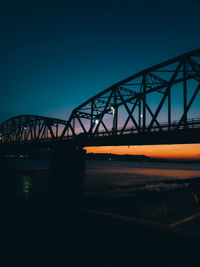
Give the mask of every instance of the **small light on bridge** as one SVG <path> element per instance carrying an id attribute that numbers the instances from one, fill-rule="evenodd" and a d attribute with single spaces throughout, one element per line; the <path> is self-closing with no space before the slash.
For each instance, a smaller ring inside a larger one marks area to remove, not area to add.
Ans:
<path id="1" fill-rule="evenodd" d="M 143 114 L 141 114 L 140 116 L 142 119 L 143 115 Z"/>
<path id="2" fill-rule="evenodd" d="M 98 124 L 99 122 L 99 120 L 97 118 L 95 121 L 95 124 Z"/>

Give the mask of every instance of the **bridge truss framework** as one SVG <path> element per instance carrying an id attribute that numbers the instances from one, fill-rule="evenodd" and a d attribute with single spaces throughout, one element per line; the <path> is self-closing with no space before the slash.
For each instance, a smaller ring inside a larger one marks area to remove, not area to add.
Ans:
<path id="1" fill-rule="evenodd" d="M 126 134 L 143 134 L 155 132 L 171 132 L 177 130 L 184 130 L 192 128 L 200 128 L 200 92 L 200 48 L 144 70 L 121 81 L 104 90 L 88 100 L 73 110 L 68 121 L 31 115 L 24 115 L 12 118 L 6 121 L 0 125 L 0 138 L 3 143 L 44 142 L 51 140 L 66 140 L 75 138 L 109 136 L 122 136 Z"/>

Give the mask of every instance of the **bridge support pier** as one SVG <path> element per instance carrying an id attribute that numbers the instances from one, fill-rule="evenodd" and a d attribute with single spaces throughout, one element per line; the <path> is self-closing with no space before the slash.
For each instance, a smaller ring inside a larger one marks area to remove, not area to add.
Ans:
<path id="1" fill-rule="evenodd" d="M 49 168 L 49 194 L 50 200 L 54 203 L 59 203 L 59 205 L 70 203 L 80 199 L 83 192 L 84 182 L 84 171 L 85 173 L 84 157 L 85 151 L 82 149 L 78 149 L 74 147 L 67 145 L 59 145 L 52 148 L 51 155 L 51 160 Z"/>
<path id="2" fill-rule="evenodd" d="M 0 173 L 6 172 L 5 171 L 7 166 L 6 162 L 6 158 L 4 157 L 2 156 L 4 155 L 0 155 Z"/>

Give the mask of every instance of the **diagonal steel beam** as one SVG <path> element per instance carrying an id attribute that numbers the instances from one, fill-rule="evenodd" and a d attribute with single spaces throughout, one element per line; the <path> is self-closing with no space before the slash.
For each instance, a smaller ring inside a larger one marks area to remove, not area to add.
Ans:
<path id="1" fill-rule="evenodd" d="M 80 118 L 79 117 L 78 115 L 77 118 L 85 134 L 86 132 L 87 134 L 87 132 Z"/>
<path id="2" fill-rule="evenodd" d="M 145 103 L 144 102 L 145 106 L 149 112 L 153 119 L 154 115 L 152 111 L 146 102 Z M 158 121 L 157 120 L 156 118 L 155 121 L 156 123 L 160 129 L 161 131 L 162 129 Z"/>
<path id="3" fill-rule="evenodd" d="M 144 70 L 137 73 L 115 84 L 104 90 L 98 94 L 89 99 L 76 108 L 76 110 L 78 110 L 85 106 L 92 101 L 114 89 L 114 88 L 118 88 L 119 86 L 124 85 L 129 82 L 135 79 L 151 72 L 153 72 L 164 67 L 177 62 L 181 61 L 186 58 L 188 58 L 192 56 L 199 55 L 200 53 L 200 49 L 196 49 L 187 53 L 185 53 L 174 58 L 170 59 L 166 61 L 156 65 Z"/>
<path id="4" fill-rule="evenodd" d="M 108 132 L 108 135 L 112 135 L 111 134 L 104 123 L 102 119 L 101 123 L 106 131 L 107 134 Z"/>
<path id="5" fill-rule="evenodd" d="M 60 139 L 64 139 L 62 138 L 64 137 L 66 132 L 67 132 L 68 129 L 71 129 L 73 135 L 76 135 L 74 130 L 72 126 L 71 127 L 71 122 L 74 117 L 75 113 L 75 110 L 73 110 L 68 121 L 67 122 L 64 129 L 63 130 L 62 135 L 61 133 Z"/>
<path id="6" fill-rule="evenodd" d="M 44 125 L 45 127 L 45 122 L 44 120 L 41 126 L 40 124 L 40 120 L 38 126 L 39 127 L 38 132 L 38 134 L 36 138 L 38 141 L 40 138 L 41 133 L 43 130 Z"/>
<path id="7" fill-rule="evenodd" d="M 120 135 L 122 135 L 127 125 L 129 120 L 130 120 L 131 117 L 130 114 L 129 114 L 127 119 L 121 131 Z M 137 99 L 132 108 L 130 112 L 131 112 L 131 115 L 133 113 L 137 105 L 139 99 Z"/>
<path id="8" fill-rule="evenodd" d="M 44 124 L 42 132 L 40 138 L 39 136 L 39 141 L 41 139 L 45 139 L 45 133 L 47 129 L 47 128 L 46 124 Z"/>
<path id="9" fill-rule="evenodd" d="M 183 122 L 185 117 L 191 106 L 194 100 L 200 89 L 200 82 L 196 89 L 190 100 L 190 101 L 187 106 L 180 120 L 179 125 L 180 126 L 182 122 Z"/>
<path id="10" fill-rule="evenodd" d="M 123 104 L 127 111 L 133 123 L 138 131 L 139 131 L 139 127 L 137 123 L 129 109 L 126 103 L 123 98 L 123 97 L 118 89 L 117 90 L 117 91 Z"/>
<path id="11" fill-rule="evenodd" d="M 177 67 L 170 80 L 170 82 L 166 89 L 161 101 L 151 121 L 148 128 L 148 131 L 150 131 L 160 111 L 169 93 L 169 89 L 170 90 L 177 75 L 182 64 L 182 62 L 179 62 L 178 66 Z"/>
<path id="12" fill-rule="evenodd" d="M 98 115 L 99 119 L 99 121 L 97 125 L 96 126 L 94 133 L 94 136 L 97 132 L 99 127 L 101 122 L 102 122 L 103 117 L 107 111 L 107 108 L 110 102 L 114 92 L 116 89 L 113 89 L 110 94 L 110 96 L 109 96 L 105 107 L 103 111 L 103 112 Z"/>
<path id="13" fill-rule="evenodd" d="M 55 136 L 53 132 L 52 127 L 48 124 L 47 123 L 47 127 L 50 132 L 52 138 L 53 138 L 54 140 Z"/>

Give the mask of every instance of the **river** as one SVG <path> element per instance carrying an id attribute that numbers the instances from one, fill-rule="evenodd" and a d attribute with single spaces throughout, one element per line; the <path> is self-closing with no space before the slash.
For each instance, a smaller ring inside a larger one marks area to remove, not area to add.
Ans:
<path id="1" fill-rule="evenodd" d="M 94 195 L 111 195 L 113 196 L 121 194 L 130 194 L 138 190 L 170 190 L 174 188 L 188 185 L 183 183 L 179 184 L 176 180 L 180 180 L 200 177 L 200 164 L 194 163 L 142 162 L 115 161 L 97 160 L 86 160 L 85 165 L 85 194 Z M 17 195 L 25 198 L 36 197 L 39 195 L 44 195 L 47 193 L 48 179 L 48 169 L 49 159 L 32 160 L 26 159 L 20 159 L 11 161 L 9 163 L 17 169 L 16 171 L 12 171 L 9 175 L 5 174 L 1 177 L 0 186 L 0 191 L 8 194 L 11 196 Z"/>

